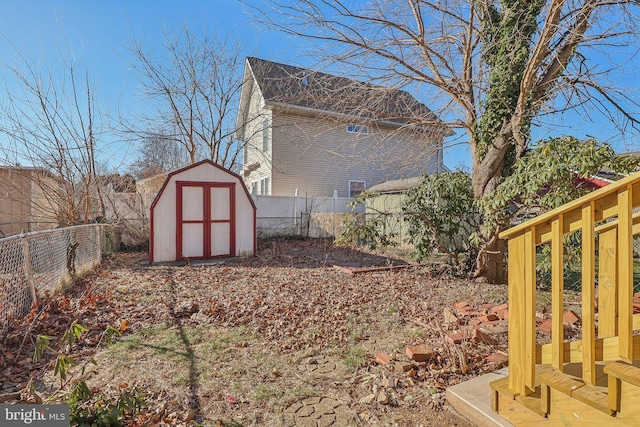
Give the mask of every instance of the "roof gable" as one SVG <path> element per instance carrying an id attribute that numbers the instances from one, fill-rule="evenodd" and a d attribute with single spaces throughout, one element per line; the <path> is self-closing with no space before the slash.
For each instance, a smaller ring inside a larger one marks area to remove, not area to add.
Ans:
<path id="1" fill-rule="evenodd" d="M 354 80 L 346 77 L 341 77 L 297 67 L 268 61 L 253 57 L 248 57 L 247 62 L 263 97 L 267 104 L 308 109 L 356 117 L 370 121 L 392 122 L 398 124 L 415 124 L 433 126 L 444 126 L 431 110 L 406 91 L 388 88 Z"/>
<path id="2" fill-rule="evenodd" d="M 199 162 L 169 172 L 162 186 L 156 195 L 150 207 L 152 212 L 164 191 L 167 185 L 173 176 L 177 175 L 191 169 L 199 167 L 205 164 L 215 167 L 238 179 L 238 180 L 244 191 L 254 210 L 257 209 L 256 205 L 247 189 L 243 179 L 237 174 L 219 165 L 208 159 L 206 159 Z"/>

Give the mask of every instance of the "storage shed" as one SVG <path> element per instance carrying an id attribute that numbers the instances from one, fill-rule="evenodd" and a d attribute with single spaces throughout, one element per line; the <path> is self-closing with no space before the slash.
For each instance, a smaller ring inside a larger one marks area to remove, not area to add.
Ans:
<path id="1" fill-rule="evenodd" d="M 247 190 L 240 176 L 207 160 L 170 172 L 151 205 L 150 214 L 151 227 L 150 240 L 150 262 L 160 262 L 193 259 L 208 259 L 237 256 L 250 255 L 256 253 L 256 207 Z"/>

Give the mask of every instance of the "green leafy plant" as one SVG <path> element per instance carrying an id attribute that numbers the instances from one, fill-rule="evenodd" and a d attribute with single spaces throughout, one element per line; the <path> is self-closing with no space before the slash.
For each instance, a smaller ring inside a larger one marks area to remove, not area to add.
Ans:
<path id="1" fill-rule="evenodd" d="M 409 239 L 415 248 L 414 256 L 419 261 L 427 260 L 432 253 L 437 252 L 446 255 L 450 262 L 459 267 L 464 266 L 467 260 L 473 257 L 475 249 L 469 242 L 470 235 L 476 229 L 479 219 L 478 212 L 475 207 L 470 175 L 462 171 L 439 173 L 423 177 L 419 185 L 408 190 L 401 208 L 405 218 L 409 225 Z"/>
<path id="2" fill-rule="evenodd" d="M 121 426 L 125 415 L 137 413 L 146 407 L 145 396 L 141 390 L 135 387 L 129 390 L 125 387 L 121 387 L 118 397 L 109 397 L 104 394 L 96 394 L 86 385 L 87 373 L 86 368 L 89 363 L 97 364 L 93 358 L 88 359 L 80 365 L 80 369 L 71 374 L 71 368 L 80 364 L 70 355 L 83 335 L 89 330 L 74 320 L 61 338 L 58 349 L 54 349 L 51 345 L 55 337 L 43 335 L 36 336 L 33 359 L 34 363 L 40 361 L 46 352 L 52 352 L 56 354 L 54 365 L 53 375 L 60 379 L 59 389 L 49 397 L 47 401 L 54 401 L 61 398 L 69 403 L 70 411 L 70 420 L 72 424 L 84 427 Z M 102 334 L 96 346 L 106 343 L 113 343 L 115 338 L 120 335 L 120 331 L 110 325 Z"/>
<path id="3" fill-rule="evenodd" d="M 515 163 L 512 174 L 502 180 L 495 190 L 478 203 L 480 211 L 485 219 L 479 233 L 489 235 L 492 228 L 504 229 L 545 212 L 558 207 L 593 190 L 588 179 L 604 168 L 620 174 L 626 174 L 640 168 L 640 157 L 618 156 L 610 145 L 592 139 L 584 141 L 571 136 L 563 136 L 544 140 L 540 142 Z M 580 233 L 573 233 L 564 237 L 564 255 L 565 273 L 570 274 L 578 268 L 581 238 Z M 550 282 L 550 251 L 548 247 L 540 247 L 537 264 L 538 282 L 543 285 Z M 477 233 L 474 238 L 480 241 Z M 578 279 L 571 279 L 570 284 Z"/>
<path id="4" fill-rule="evenodd" d="M 353 205 L 365 204 L 367 210 L 366 221 L 362 215 L 354 214 L 347 217 L 343 223 L 344 231 L 336 243 L 348 243 L 353 241 L 356 237 L 372 248 L 397 245 L 397 223 L 395 228 L 390 226 L 393 217 L 408 229 L 404 240 L 414 246 L 413 257 L 419 261 L 425 261 L 434 253 L 444 254 L 451 264 L 461 267 L 466 265 L 468 260 L 473 258 L 475 249 L 469 242 L 469 237 L 477 226 L 479 215 L 475 207 L 470 177 L 465 172 L 457 171 L 423 176 L 418 185 L 406 191 L 397 210 L 376 208 L 375 199 L 381 195 L 374 192 L 363 192 Z"/>

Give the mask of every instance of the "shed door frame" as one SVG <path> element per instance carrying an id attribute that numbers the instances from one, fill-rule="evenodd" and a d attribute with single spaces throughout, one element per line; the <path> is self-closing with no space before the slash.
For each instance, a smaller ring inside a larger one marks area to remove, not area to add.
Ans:
<path id="1" fill-rule="evenodd" d="M 203 256 L 197 257 L 188 257 L 190 259 L 211 259 L 235 256 L 235 183 L 231 183 L 187 181 L 176 181 L 176 255 L 178 260 L 184 260 L 188 258 L 183 256 L 183 224 L 203 224 Z M 202 220 L 183 220 L 183 187 L 196 187 L 202 189 L 203 199 L 203 207 Z M 211 219 L 211 188 L 226 188 L 229 192 L 229 220 Z M 211 228 L 212 224 L 229 224 L 229 253 L 211 256 Z"/>

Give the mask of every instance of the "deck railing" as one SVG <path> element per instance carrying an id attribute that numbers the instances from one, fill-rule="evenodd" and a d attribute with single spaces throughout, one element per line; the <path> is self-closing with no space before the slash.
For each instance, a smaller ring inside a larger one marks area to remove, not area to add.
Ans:
<path id="1" fill-rule="evenodd" d="M 536 364 L 545 363 L 562 372 L 566 363 L 582 362 L 582 378 L 585 384 L 596 385 L 596 361 L 620 360 L 628 362 L 640 359 L 640 336 L 633 336 L 634 329 L 640 329 L 640 318 L 634 318 L 633 305 L 633 236 L 640 233 L 640 214 L 633 214 L 635 208 L 640 207 L 640 174 L 634 174 L 501 233 L 500 238 L 508 239 L 509 325 L 508 333 L 509 355 L 509 389 L 520 395 L 532 395 L 536 387 Z M 580 341 L 565 342 L 563 320 L 565 287 L 564 282 L 563 242 L 566 234 L 581 231 L 581 256 L 582 336 Z M 548 243 L 551 247 L 551 343 L 541 346 L 536 343 L 536 270 L 537 246 Z M 597 290 L 597 337 L 596 332 L 596 286 Z"/>

